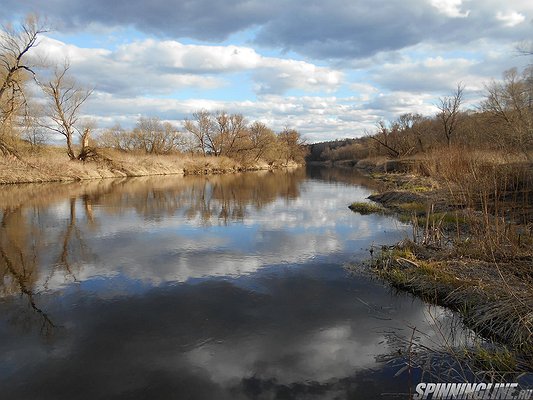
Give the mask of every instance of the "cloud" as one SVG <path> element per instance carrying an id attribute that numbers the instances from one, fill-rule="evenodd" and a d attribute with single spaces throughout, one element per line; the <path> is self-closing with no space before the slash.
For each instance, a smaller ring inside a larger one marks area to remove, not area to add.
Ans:
<path id="1" fill-rule="evenodd" d="M 461 10 L 461 1 L 438 2 L 439 8 L 424 0 L 411 0 L 400 2 L 384 0 L 373 2 L 337 0 L 321 4 L 314 3 L 304 8 L 287 12 L 274 19 L 270 20 L 259 29 L 256 41 L 260 44 L 297 52 L 319 59 L 336 59 L 351 60 L 365 58 L 379 54 L 397 51 L 421 44 L 445 44 L 449 46 L 468 45 L 482 38 L 497 41 L 520 40 L 528 35 L 527 29 L 521 26 L 513 30 L 503 30 L 499 24 L 491 24 L 486 22 L 494 19 L 494 4 L 487 5 L 480 1 L 470 1 L 466 12 Z M 531 16 L 533 10 L 524 2 L 516 2 L 518 11 Z"/>
<path id="2" fill-rule="evenodd" d="M 44 38 L 36 52 L 57 63 L 69 56 L 73 75 L 85 86 L 97 88 L 84 110 L 104 128 L 118 122 L 129 128 L 140 115 L 153 115 L 176 123 L 200 108 L 242 113 L 250 120 L 260 120 L 279 130 L 286 126 L 297 128 L 311 141 L 359 136 L 382 119 L 394 119 L 402 112 L 417 112 L 432 115 L 437 98 L 447 94 L 461 81 L 465 84 L 469 101 L 474 102 L 482 96 L 484 83 L 501 76 L 502 71 L 528 62 L 526 58 L 511 57 L 517 44 L 529 35 L 529 26 L 525 21 L 533 18 L 533 4 L 522 0 L 509 0 L 504 7 L 497 0 L 439 1 L 433 0 L 379 1 L 371 3 L 360 0 L 332 0 L 326 3 L 314 0 L 304 3 L 284 0 L 262 1 L 257 0 L 185 1 L 171 7 L 163 0 L 152 2 L 118 0 L 102 8 L 101 0 L 67 3 L 63 0 L 48 2 L 7 0 L 0 14 L 14 19 L 13 12 L 22 13 L 31 8 L 50 18 L 60 32 L 58 36 Z"/>
<path id="3" fill-rule="evenodd" d="M 192 73 L 186 69 L 171 70 L 172 64 L 168 65 L 168 53 L 160 52 L 157 43 L 151 40 L 141 43 L 135 43 L 119 47 L 116 51 L 93 48 L 82 48 L 49 38 L 44 38 L 35 50 L 34 56 L 45 59 L 52 65 L 59 65 L 67 59 L 71 67 L 71 72 L 80 83 L 90 87 L 94 86 L 98 91 L 123 96 L 134 96 L 142 94 L 169 94 L 177 90 L 188 87 L 211 89 L 222 86 L 223 82 L 218 78 L 212 75 L 203 76 L 199 73 Z M 161 62 L 157 61 L 161 56 Z"/>
<path id="4" fill-rule="evenodd" d="M 393 0 L 379 0 L 372 2 L 361 0 L 333 0 L 326 2 L 314 0 L 308 2 L 273 0 L 266 2 L 262 0 L 187 0 L 170 4 L 166 1 L 118 0 L 112 2 L 101 0 L 68 1 L 58 0 L 51 2 L 6 0 L 3 13 L 37 11 L 49 17 L 61 30 L 81 31 L 98 26 L 117 28 L 131 27 L 140 32 L 165 38 L 191 38 L 195 40 L 222 42 L 241 32 L 247 32 L 252 40 L 259 44 L 289 51 L 295 51 L 308 56 L 323 59 L 334 58 L 345 59 L 364 58 L 381 52 L 399 50 L 422 43 L 446 43 L 465 44 L 484 38 L 495 40 L 523 40 L 528 34 L 528 28 L 518 23 L 522 18 L 531 19 L 533 11 L 529 1 L 511 0 L 506 4 L 513 12 L 493 13 L 501 7 L 501 3 L 494 0 L 470 0 L 466 11 L 462 0 L 407 0 L 400 2 Z M 501 19 L 505 24 L 490 24 Z"/>
<path id="5" fill-rule="evenodd" d="M 463 81 L 468 84 L 469 89 L 480 90 L 483 86 L 483 77 L 474 75 L 471 70 L 478 62 L 475 60 L 463 58 L 444 58 L 439 56 L 437 57 L 430 57 L 420 60 L 413 60 L 407 59 L 401 63 L 378 66 L 371 74 L 376 83 L 392 91 L 408 91 L 412 93 L 445 93 L 454 88 L 459 81 Z"/>
<path id="6" fill-rule="evenodd" d="M 365 105 L 366 108 L 372 110 L 381 110 L 381 113 L 387 116 L 386 120 L 391 120 L 400 115 L 406 113 L 420 113 L 426 115 L 432 115 L 437 109 L 430 102 L 433 96 L 421 94 L 417 95 L 409 92 L 392 92 L 394 93 L 381 94 Z"/>
<path id="7" fill-rule="evenodd" d="M 63 31 L 68 30 L 84 30 L 92 23 L 94 28 L 100 25 L 106 27 L 131 26 L 140 31 L 166 37 L 192 37 L 203 40 L 209 40 L 222 41 L 233 33 L 261 23 L 274 16 L 281 6 L 275 7 L 275 3 L 282 3 L 281 0 L 274 0 L 267 2 L 258 1 L 234 0 L 215 1 L 211 0 L 184 0 L 177 2 L 170 2 L 162 0 L 147 1 L 139 0 L 86 0 L 76 1 L 58 0 L 51 2 L 44 2 L 37 0 L 30 0 L 22 4 L 16 0 L 6 0 L 3 9 L 9 9 L 15 12 L 37 11 L 41 14 L 47 16 L 56 29 Z"/>
<path id="8" fill-rule="evenodd" d="M 257 92 L 263 94 L 272 93 L 281 94 L 291 89 L 332 92 L 340 85 L 343 74 L 339 71 L 302 61 L 261 56 L 252 48 L 232 45 L 224 46 L 186 45 L 176 41 L 147 39 L 122 45 L 114 50 L 95 48 L 82 48 L 46 37 L 35 50 L 34 56 L 56 64 L 68 59 L 71 65 L 73 74 L 83 83 L 88 86 L 96 84 L 96 90 L 123 96 L 137 96 L 145 94 L 170 94 L 184 88 L 209 89 L 224 87 L 230 74 L 249 71 Z"/>
<path id="9" fill-rule="evenodd" d="M 256 84 L 256 91 L 260 94 L 267 94 L 272 93 L 279 94 L 284 93 L 287 89 L 294 88 L 309 91 L 314 91 L 322 89 L 328 92 L 332 92 L 336 90 L 341 83 L 343 73 L 327 68 L 317 66 L 306 62 L 293 60 L 283 60 L 272 58 L 264 59 L 264 64 L 255 72 L 254 77 Z"/>
<path id="10" fill-rule="evenodd" d="M 509 27 L 513 27 L 524 22 L 526 18 L 525 17 L 524 15 L 515 11 L 503 13 L 504 12 L 499 11 L 496 15 L 496 19 L 502 22 L 504 26 Z"/>
<path id="11" fill-rule="evenodd" d="M 462 12 L 461 8 L 463 0 L 429 0 L 430 4 L 437 9 L 440 13 L 452 18 L 464 18 L 471 14 L 469 10 Z"/>
<path id="12" fill-rule="evenodd" d="M 96 121 L 101 128 L 120 123 L 126 127 L 132 126 L 140 115 L 156 116 L 181 126 L 183 120 L 199 109 L 205 109 L 213 111 L 224 109 L 230 112 L 242 113 L 250 121 L 259 120 L 279 132 L 287 126 L 300 130 L 309 141 L 315 141 L 345 137 L 353 137 L 362 135 L 365 129 L 372 129 L 378 120 L 391 117 L 391 110 L 368 109 L 365 105 L 367 102 L 354 97 L 341 98 L 333 97 L 307 96 L 302 97 L 271 95 L 261 96 L 253 101 L 248 100 L 228 101 L 198 98 L 185 100 L 142 97 L 129 98 L 123 97 L 119 98 L 105 93 L 95 93 L 84 109 L 88 117 Z"/>
<path id="13" fill-rule="evenodd" d="M 101 129 L 119 123 L 130 128 L 140 116 L 157 116 L 178 125 L 193 112 L 203 108 L 214 111 L 224 109 L 230 112 L 242 113 L 249 121 L 260 120 L 278 131 L 287 126 L 300 130 L 310 142 L 363 135 L 365 131 L 373 130 L 377 121 L 396 119 L 401 113 L 414 112 L 432 116 L 436 99 L 452 91 L 458 82 L 466 83 L 468 97 L 473 101 L 482 94 L 484 83 L 498 76 L 513 63 L 504 51 L 491 48 L 489 44 L 479 43 L 479 58 L 468 58 L 445 52 L 437 56 L 426 56 L 432 52 L 428 46 L 418 46 L 411 49 L 411 54 L 388 59 L 379 57 L 369 60 L 362 75 L 297 60 L 263 56 L 250 47 L 230 45 L 226 46 L 212 46 L 184 44 L 176 41 L 147 39 L 121 45 L 114 49 L 83 48 L 45 37 L 35 55 L 46 56 L 52 62 L 60 62 L 67 56 L 71 61 L 73 75 L 85 86 L 96 86 L 96 91 L 84 107 L 84 111 Z M 223 95 L 244 89 L 257 96 L 238 96 L 233 100 L 216 97 L 213 92 Z M 194 91 L 190 98 L 177 96 L 184 90 Z M 291 90 L 308 92 L 314 95 L 289 94 Z M 338 96 L 337 90 L 342 88 L 344 96 Z"/>

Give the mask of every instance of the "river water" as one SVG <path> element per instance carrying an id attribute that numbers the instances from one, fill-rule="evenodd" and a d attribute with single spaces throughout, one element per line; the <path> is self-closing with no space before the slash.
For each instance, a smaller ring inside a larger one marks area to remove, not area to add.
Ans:
<path id="1" fill-rule="evenodd" d="M 402 370 L 407 342 L 437 347 L 449 341 L 449 334 L 461 342 L 462 331 L 449 313 L 394 290 L 370 275 L 364 267 L 348 268 L 370 257 L 368 248 L 392 243 L 410 234 L 409 227 L 388 216 L 354 214 L 347 208 L 351 202 L 365 199 L 372 192 L 372 184 L 357 174 L 331 169 L 296 170 L 201 177 L 157 177 L 94 181 L 82 183 L 7 186 L 0 191 L 0 381 L 0 394 L 7 399 L 340 399 L 404 398 L 419 377 Z"/>

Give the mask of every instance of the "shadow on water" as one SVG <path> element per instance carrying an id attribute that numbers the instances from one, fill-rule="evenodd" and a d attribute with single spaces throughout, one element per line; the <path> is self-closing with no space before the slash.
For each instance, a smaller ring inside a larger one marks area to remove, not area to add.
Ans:
<path id="1" fill-rule="evenodd" d="M 0 272 L 2 276 L 0 298 L 0 390 L 7 398 L 78 399 L 188 398 L 192 399 L 375 398 L 386 392 L 393 398 L 403 398 L 422 377 L 421 369 L 401 370 L 413 342 L 425 347 L 467 343 L 472 335 L 457 324 L 450 313 L 393 291 L 363 273 L 348 273 L 343 265 L 360 260 L 371 243 L 392 243 L 402 235 L 402 225 L 386 216 L 356 216 L 346 208 L 351 201 L 363 199 L 370 193 L 364 178 L 345 171 L 315 169 L 199 177 L 158 177 L 65 184 L 9 186 L 0 192 Z"/>

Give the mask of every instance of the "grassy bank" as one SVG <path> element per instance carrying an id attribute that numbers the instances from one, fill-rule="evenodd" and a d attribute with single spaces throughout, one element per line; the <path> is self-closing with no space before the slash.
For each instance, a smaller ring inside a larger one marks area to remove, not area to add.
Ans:
<path id="1" fill-rule="evenodd" d="M 460 313 L 467 326 L 525 356 L 529 361 L 528 369 L 533 365 L 533 293 L 532 181 L 531 165 L 521 160 L 509 160 L 508 155 L 468 153 L 451 150 L 444 156 L 428 156 L 415 162 L 408 160 L 409 172 L 384 173 L 382 168 L 367 169 L 372 176 L 384 184 L 385 189 L 369 197 L 380 206 L 375 208 L 378 213 L 381 207 L 404 221 L 412 223 L 412 234 L 394 246 L 385 248 L 372 261 L 374 272 L 397 288 L 411 292 L 427 300 L 450 308 Z"/>
<path id="2" fill-rule="evenodd" d="M 154 155 L 126 153 L 112 150 L 101 150 L 98 158 L 83 162 L 70 160 L 63 149 L 49 146 L 43 147 L 37 151 L 19 158 L 8 156 L 0 156 L 0 184 L 51 182 L 63 182 L 93 179 L 159 175 L 176 175 L 230 173 L 248 170 L 266 170 L 279 167 L 290 166 L 297 166 L 293 163 L 270 165 L 261 161 L 246 165 L 241 164 L 227 157 L 209 157 L 181 155 Z"/>

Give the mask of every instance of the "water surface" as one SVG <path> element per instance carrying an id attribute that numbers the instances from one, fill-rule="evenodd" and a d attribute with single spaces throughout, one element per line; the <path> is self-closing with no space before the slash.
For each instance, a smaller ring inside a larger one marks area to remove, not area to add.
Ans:
<path id="1" fill-rule="evenodd" d="M 64 184 L 21 185 L 1 188 L 0 197 L 0 357 L 0 392 L 8 399 L 186 399 L 377 398 L 389 392 L 405 398 L 412 380 L 392 359 L 401 358 L 406 339 L 438 346 L 454 327 L 448 313 L 406 295 L 397 293 L 362 270 L 354 272 L 345 267 L 366 260 L 370 246 L 388 245 L 407 235 L 409 229 L 392 218 L 378 215 L 364 216 L 352 213 L 347 207 L 351 202 L 365 199 L 371 192 L 371 183 L 353 173 L 329 169 L 312 169 L 202 177 L 157 177 Z"/>

